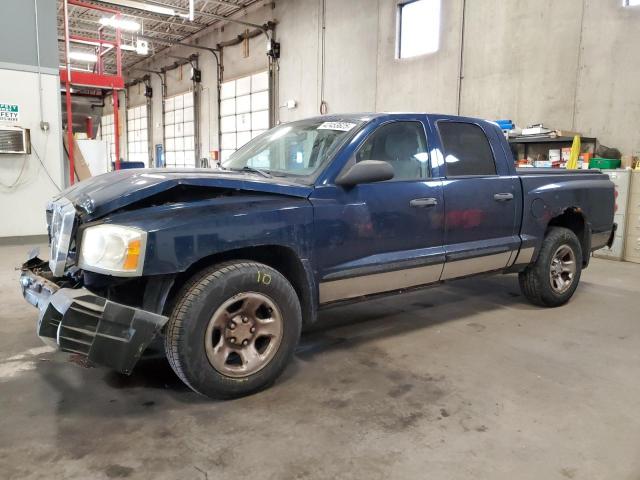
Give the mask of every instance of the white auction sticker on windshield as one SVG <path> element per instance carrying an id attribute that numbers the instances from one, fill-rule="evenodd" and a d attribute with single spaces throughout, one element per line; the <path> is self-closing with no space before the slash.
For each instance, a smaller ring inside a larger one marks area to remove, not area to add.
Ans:
<path id="1" fill-rule="evenodd" d="M 345 122 L 325 122 L 319 126 L 318 129 L 334 130 L 343 131 L 347 132 L 354 128 L 357 124 Z"/>

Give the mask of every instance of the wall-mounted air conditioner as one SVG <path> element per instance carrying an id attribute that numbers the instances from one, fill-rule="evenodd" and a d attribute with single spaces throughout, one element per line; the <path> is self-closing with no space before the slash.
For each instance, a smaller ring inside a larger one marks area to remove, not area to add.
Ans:
<path id="1" fill-rule="evenodd" d="M 0 154 L 31 154 L 30 133 L 29 129 L 11 126 L 0 126 Z"/>

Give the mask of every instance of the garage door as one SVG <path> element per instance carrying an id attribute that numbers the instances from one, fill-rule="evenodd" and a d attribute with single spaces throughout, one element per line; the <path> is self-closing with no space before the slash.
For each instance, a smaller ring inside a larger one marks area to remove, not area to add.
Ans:
<path id="1" fill-rule="evenodd" d="M 192 168 L 196 166 L 195 147 L 194 98 L 193 92 L 186 92 L 186 93 L 167 98 L 165 101 L 165 114 L 164 118 L 165 130 L 165 163 L 166 167 L 183 167 Z"/>
<path id="2" fill-rule="evenodd" d="M 113 113 L 108 115 L 103 115 L 101 119 L 101 139 L 107 142 L 108 149 L 110 162 L 114 163 L 116 159 L 115 146 L 114 121 L 114 117 Z"/>
<path id="3" fill-rule="evenodd" d="M 221 122 L 221 159 L 224 160 L 254 137 L 258 136 L 269 128 L 269 82 L 268 71 L 258 73 L 222 83 L 221 88 L 221 102 L 220 106 Z"/>
<path id="4" fill-rule="evenodd" d="M 147 106 L 145 105 L 129 108 L 127 111 L 127 116 L 128 160 L 142 162 L 147 166 L 149 161 L 148 136 L 148 121 Z"/>

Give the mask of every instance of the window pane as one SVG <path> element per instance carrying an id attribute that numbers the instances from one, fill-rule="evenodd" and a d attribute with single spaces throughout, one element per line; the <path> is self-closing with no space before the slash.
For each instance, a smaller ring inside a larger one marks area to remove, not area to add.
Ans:
<path id="1" fill-rule="evenodd" d="M 399 58 L 408 58 L 420 55 L 436 52 L 439 48 L 440 24 L 440 4 L 441 0 L 418 0 L 399 6 L 398 25 L 398 40 L 399 44 L 397 49 Z"/>
<path id="2" fill-rule="evenodd" d="M 181 95 L 179 95 L 174 98 L 175 103 L 175 108 L 176 110 L 184 108 L 183 107 L 183 96 Z"/>
<path id="3" fill-rule="evenodd" d="M 183 106 L 185 109 L 193 106 L 193 94 L 192 92 L 188 92 L 183 95 Z"/>
<path id="4" fill-rule="evenodd" d="M 226 133 L 221 135 L 221 148 L 227 150 L 234 150 L 237 148 L 236 145 L 236 134 L 234 133 Z"/>
<path id="5" fill-rule="evenodd" d="M 240 148 L 251 140 L 251 132 L 247 131 L 248 132 L 239 132 L 237 135 L 237 147 L 235 148 Z"/>
<path id="6" fill-rule="evenodd" d="M 267 91 L 263 92 L 257 93 L 251 95 L 251 109 L 254 111 L 263 110 L 267 110 L 269 107 L 269 95 Z"/>
<path id="7" fill-rule="evenodd" d="M 251 130 L 265 130 L 269 128 L 269 111 L 261 111 L 259 112 L 252 113 L 251 125 L 252 123 Z"/>
<path id="8" fill-rule="evenodd" d="M 183 127 L 183 131 L 184 135 L 193 135 L 194 133 L 194 123 L 192 122 L 185 122 Z"/>
<path id="9" fill-rule="evenodd" d="M 231 81 L 227 82 L 223 82 L 221 85 L 221 99 L 227 99 L 234 98 L 235 96 L 235 81 Z"/>
<path id="10" fill-rule="evenodd" d="M 371 160 L 379 160 L 388 162 L 394 168 L 394 175 L 393 180 L 404 180 L 419 179 L 428 177 L 428 158 L 424 128 L 420 122 L 395 122 L 378 128 L 365 142 L 360 148 L 356 156 L 356 161 Z"/>
<path id="11" fill-rule="evenodd" d="M 236 113 L 240 114 L 241 113 L 247 113 L 251 111 L 251 96 L 249 95 L 244 95 L 246 96 L 241 96 L 236 98 Z"/>
<path id="12" fill-rule="evenodd" d="M 231 116 L 227 117 L 222 117 L 221 120 L 221 131 L 222 133 L 226 133 L 235 132 L 236 126 L 236 120 L 235 116 Z"/>
<path id="13" fill-rule="evenodd" d="M 174 108 L 174 98 L 167 98 L 165 101 L 165 111 L 172 111 Z"/>
<path id="14" fill-rule="evenodd" d="M 237 115 L 236 118 L 236 128 L 238 132 L 245 131 L 250 131 L 251 129 L 251 114 L 246 114 Z"/>
<path id="15" fill-rule="evenodd" d="M 236 97 L 239 96 L 249 94 L 251 91 L 251 78 L 250 76 L 244 77 L 236 80 Z"/>
<path id="16" fill-rule="evenodd" d="M 226 116 L 231 115 L 236 113 L 235 110 L 235 101 L 233 98 L 231 99 L 222 100 L 220 104 L 220 110 L 221 116 Z"/>
<path id="17" fill-rule="evenodd" d="M 476 175 L 496 175 L 495 162 L 491 148 L 485 134 L 481 128 L 474 124 L 442 121 L 437 123 L 445 155 L 446 169 L 447 176 Z"/>
<path id="18" fill-rule="evenodd" d="M 183 122 L 184 116 L 183 118 L 184 110 L 176 110 L 175 113 L 175 119 L 174 119 L 176 124 L 181 123 Z"/>

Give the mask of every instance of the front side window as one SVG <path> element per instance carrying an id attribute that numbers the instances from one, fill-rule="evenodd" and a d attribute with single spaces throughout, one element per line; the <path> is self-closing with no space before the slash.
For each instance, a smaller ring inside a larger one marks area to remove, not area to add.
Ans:
<path id="1" fill-rule="evenodd" d="M 447 177 L 456 176 L 481 175 L 496 175 L 496 168 L 493 154 L 487 138 L 483 130 L 478 126 L 470 123 L 450 122 L 438 122 L 438 129 L 444 151 Z"/>
<path id="2" fill-rule="evenodd" d="M 440 14 L 441 0 L 414 0 L 399 5 L 397 16 L 397 58 L 404 59 L 436 52 L 439 48 L 440 26 Z"/>
<path id="3" fill-rule="evenodd" d="M 410 121 L 400 121 L 381 126 L 369 137 L 361 147 L 356 155 L 356 161 L 371 160 L 385 161 L 391 164 L 394 170 L 394 176 L 392 180 L 412 180 L 423 179 L 429 176 L 427 147 L 424 129 L 420 122 Z"/>
<path id="4" fill-rule="evenodd" d="M 222 168 L 236 170 L 247 168 L 259 169 L 276 176 L 290 176 L 297 177 L 314 175 L 343 142 L 350 137 L 357 127 L 362 123 L 358 121 L 326 121 L 315 119 L 310 119 L 286 124 L 276 127 L 257 137 L 222 162 Z"/>

